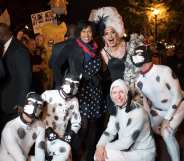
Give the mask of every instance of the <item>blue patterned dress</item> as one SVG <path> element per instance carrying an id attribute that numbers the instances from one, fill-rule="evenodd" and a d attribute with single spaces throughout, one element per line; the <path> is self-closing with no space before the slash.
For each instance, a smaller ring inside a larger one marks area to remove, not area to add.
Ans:
<path id="1" fill-rule="evenodd" d="M 84 61 L 83 68 L 84 66 L 84 73 L 85 77 L 81 84 L 78 97 L 79 98 L 80 112 L 83 118 L 97 118 L 101 117 L 102 113 L 104 109 L 104 103 L 102 94 L 102 90 L 100 85 L 100 81 L 98 75 L 101 66 L 101 62 L 100 57 L 97 57 L 93 58 L 88 61 Z"/>

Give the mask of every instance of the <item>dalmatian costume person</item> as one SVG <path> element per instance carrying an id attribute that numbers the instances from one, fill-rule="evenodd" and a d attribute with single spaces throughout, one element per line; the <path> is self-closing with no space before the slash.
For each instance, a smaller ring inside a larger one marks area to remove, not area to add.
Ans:
<path id="1" fill-rule="evenodd" d="M 165 142 L 170 156 L 173 161 L 180 161 L 179 147 L 175 135 L 176 130 L 182 121 L 184 117 L 184 97 L 183 97 L 179 82 L 177 78 L 174 74 L 170 68 L 164 65 L 156 65 L 151 62 L 151 50 L 146 46 L 140 46 L 136 48 L 135 53 L 132 57 L 132 60 L 135 65 L 140 68 L 140 73 L 136 81 L 136 85 L 147 99 L 149 100 L 150 106 L 145 106 L 150 115 L 151 121 L 154 131 L 160 134 L 163 138 Z M 144 103 L 148 105 L 147 102 Z"/>
<path id="2" fill-rule="evenodd" d="M 110 115 L 109 121 L 106 129 L 103 133 L 97 145 L 95 155 L 95 160 L 98 161 L 154 161 L 155 155 L 155 145 L 154 140 L 151 133 L 150 127 L 149 118 L 146 112 L 141 105 L 131 100 L 129 96 L 128 88 L 124 81 L 120 79 L 113 81 L 110 90 L 110 94 L 111 98 L 114 103 L 115 112 Z"/>
<path id="3" fill-rule="evenodd" d="M 34 161 L 45 161 L 45 127 L 43 122 L 38 119 L 43 106 L 43 102 L 39 94 L 32 92 L 27 95 L 27 102 L 23 108 L 21 108 L 20 116 L 8 122 L 5 126 L 2 132 L 1 144 L 0 149 L 0 161 L 25 161 L 29 160 Z M 35 143 L 35 156 L 29 156 L 29 152 L 34 143 Z"/>
<path id="4" fill-rule="evenodd" d="M 47 152 L 50 159 L 50 160 L 55 161 L 66 161 L 68 158 L 71 151 L 71 149 L 70 145 L 72 137 L 77 133 L 80 128 L 81 118 L 79 111 L 79 107 L 78 100 L 75 96 L 77 94 L 79 82 L 80 78 L 77 77 L 77 78 L 71 75 L 67 75 L 64 80 L 64 81 L 59 90 L 49 90 L 45 91 L 42 95 L 43 100 L 47 102 L 47 113 L 45 118 L 44 119 L 47 129 Z M 69 121 L 71 122 L 71 128 L 67 133 L 66 130 Z"/>

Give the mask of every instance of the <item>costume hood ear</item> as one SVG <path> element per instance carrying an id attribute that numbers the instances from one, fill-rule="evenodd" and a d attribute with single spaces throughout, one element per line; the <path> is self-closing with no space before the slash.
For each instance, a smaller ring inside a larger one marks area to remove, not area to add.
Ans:
<path id="1" fill-rule="evenodd" d="M 81 79 L 82 78 L 82 74 L 81 65 L 79 62 L 76 62 L 80 60 L 75 60 L 75 55 L 74 57 L 70 59 L 69 65 L 70 67 L 68 73 L 69 73 L 74 76 L 77 77 L 79 77 Z"/>
<path id="2" fill-rule="evenodd" d="M 78 74 L 79 73 L 72 73 L 67 70 L 65 73 L 64 80 L 63 81 L 69 80 L 70 81 L 74 83 L 79 84 L 79 83 L 82 78 L 82 73 Z"/>
<path id="3" fill-rule="evenodd" d="M 43 105 L 44 102 L 40 95 L 33 91 L 29 92 L 26 96 L 26 103 L 30 102 L 29 101 L 36 105 L 36 104 L 39 105 Z"/>
<path id="4" fill-rule="evenodd" d="M 110 95 L 108 95 L 106 99 L 107 105 L 107 109 L 110 114 L 111 115 L 116 116 L 117 112 L 117 110 L 116 106 L 110 97 Z"/>
<path id="5" fill-rule="evenodd" d="M 62 93 L 65 98 L 71 98 L 77 94 L 80 82 L 80 81 L 82 78 L 82 74 L 74 73 L 76 72 L 72 73 L 69 72 L 65 73 L 65 76 L 61 86 L 60 89 Z"/>
<path id="6" fill-rule="evenodd" d="M 132 95 L 131 91 L 128 91 L 128 95 L 127 102 L 126 110 L 124 111 L 128 112 L 131 111 L 131 105 L 132 99 Z"/>

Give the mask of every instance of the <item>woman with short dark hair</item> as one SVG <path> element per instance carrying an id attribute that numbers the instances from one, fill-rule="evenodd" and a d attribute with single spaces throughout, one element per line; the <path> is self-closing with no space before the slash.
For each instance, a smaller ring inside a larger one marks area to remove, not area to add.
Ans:
<path id="1" fill-rule="evenodd" d="M 82 149 L 80 149 L 83 153 L 85 159 L 89 161 L 93 160 L 94 151 L 97 138 L 97 125 L 99 125 L 99 119 L 101 118 L 104 106 L 99 73 L 101 66 L 101 61 L 97 43 L 94 40 L 95 30 L 92 22 L 87 21 L 80 21 L 77 25 L 77 35 L 73 42 L 65 46 L 60 56 L 57 61 L 58 64 L 63 64 L 68 61 L 69 66 L 68 71 L 69 69 L 72 74 L 75 70 L 78 74 L 82 74 L 82 78 L 79 89 L 78 93 L 79 105 L 80 112 L 82 119 L 81 128 L 79 132 L 79 140 Z M 81 160 L 76 157 L 72 157 L 78 161 Z M 77 149 L 77 150 L 79 154 L 79 149 Z"/>

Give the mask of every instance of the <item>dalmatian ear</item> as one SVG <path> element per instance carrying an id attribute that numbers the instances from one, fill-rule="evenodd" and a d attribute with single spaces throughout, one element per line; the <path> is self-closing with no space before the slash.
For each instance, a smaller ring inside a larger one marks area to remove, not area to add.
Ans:
<path id="1" fill-rule="evenodd" d="M 127 103 L 126 110 L 125 110 L 127 113 L 132 110 L 131 107 L 132 98 L 132 94 L 131 91 L 128 91 L 128 92 L 127 96 L 128 94 Z"/>
<path id="2" fill-rule="evenodd" d="M 114 103 L 110 97 L 110 95 L 108 95 L 107 98 L 107 107 L 108 111 L 110 114 L 111 115 L 116 116 L 117 112 L 117 109 Z"/>

